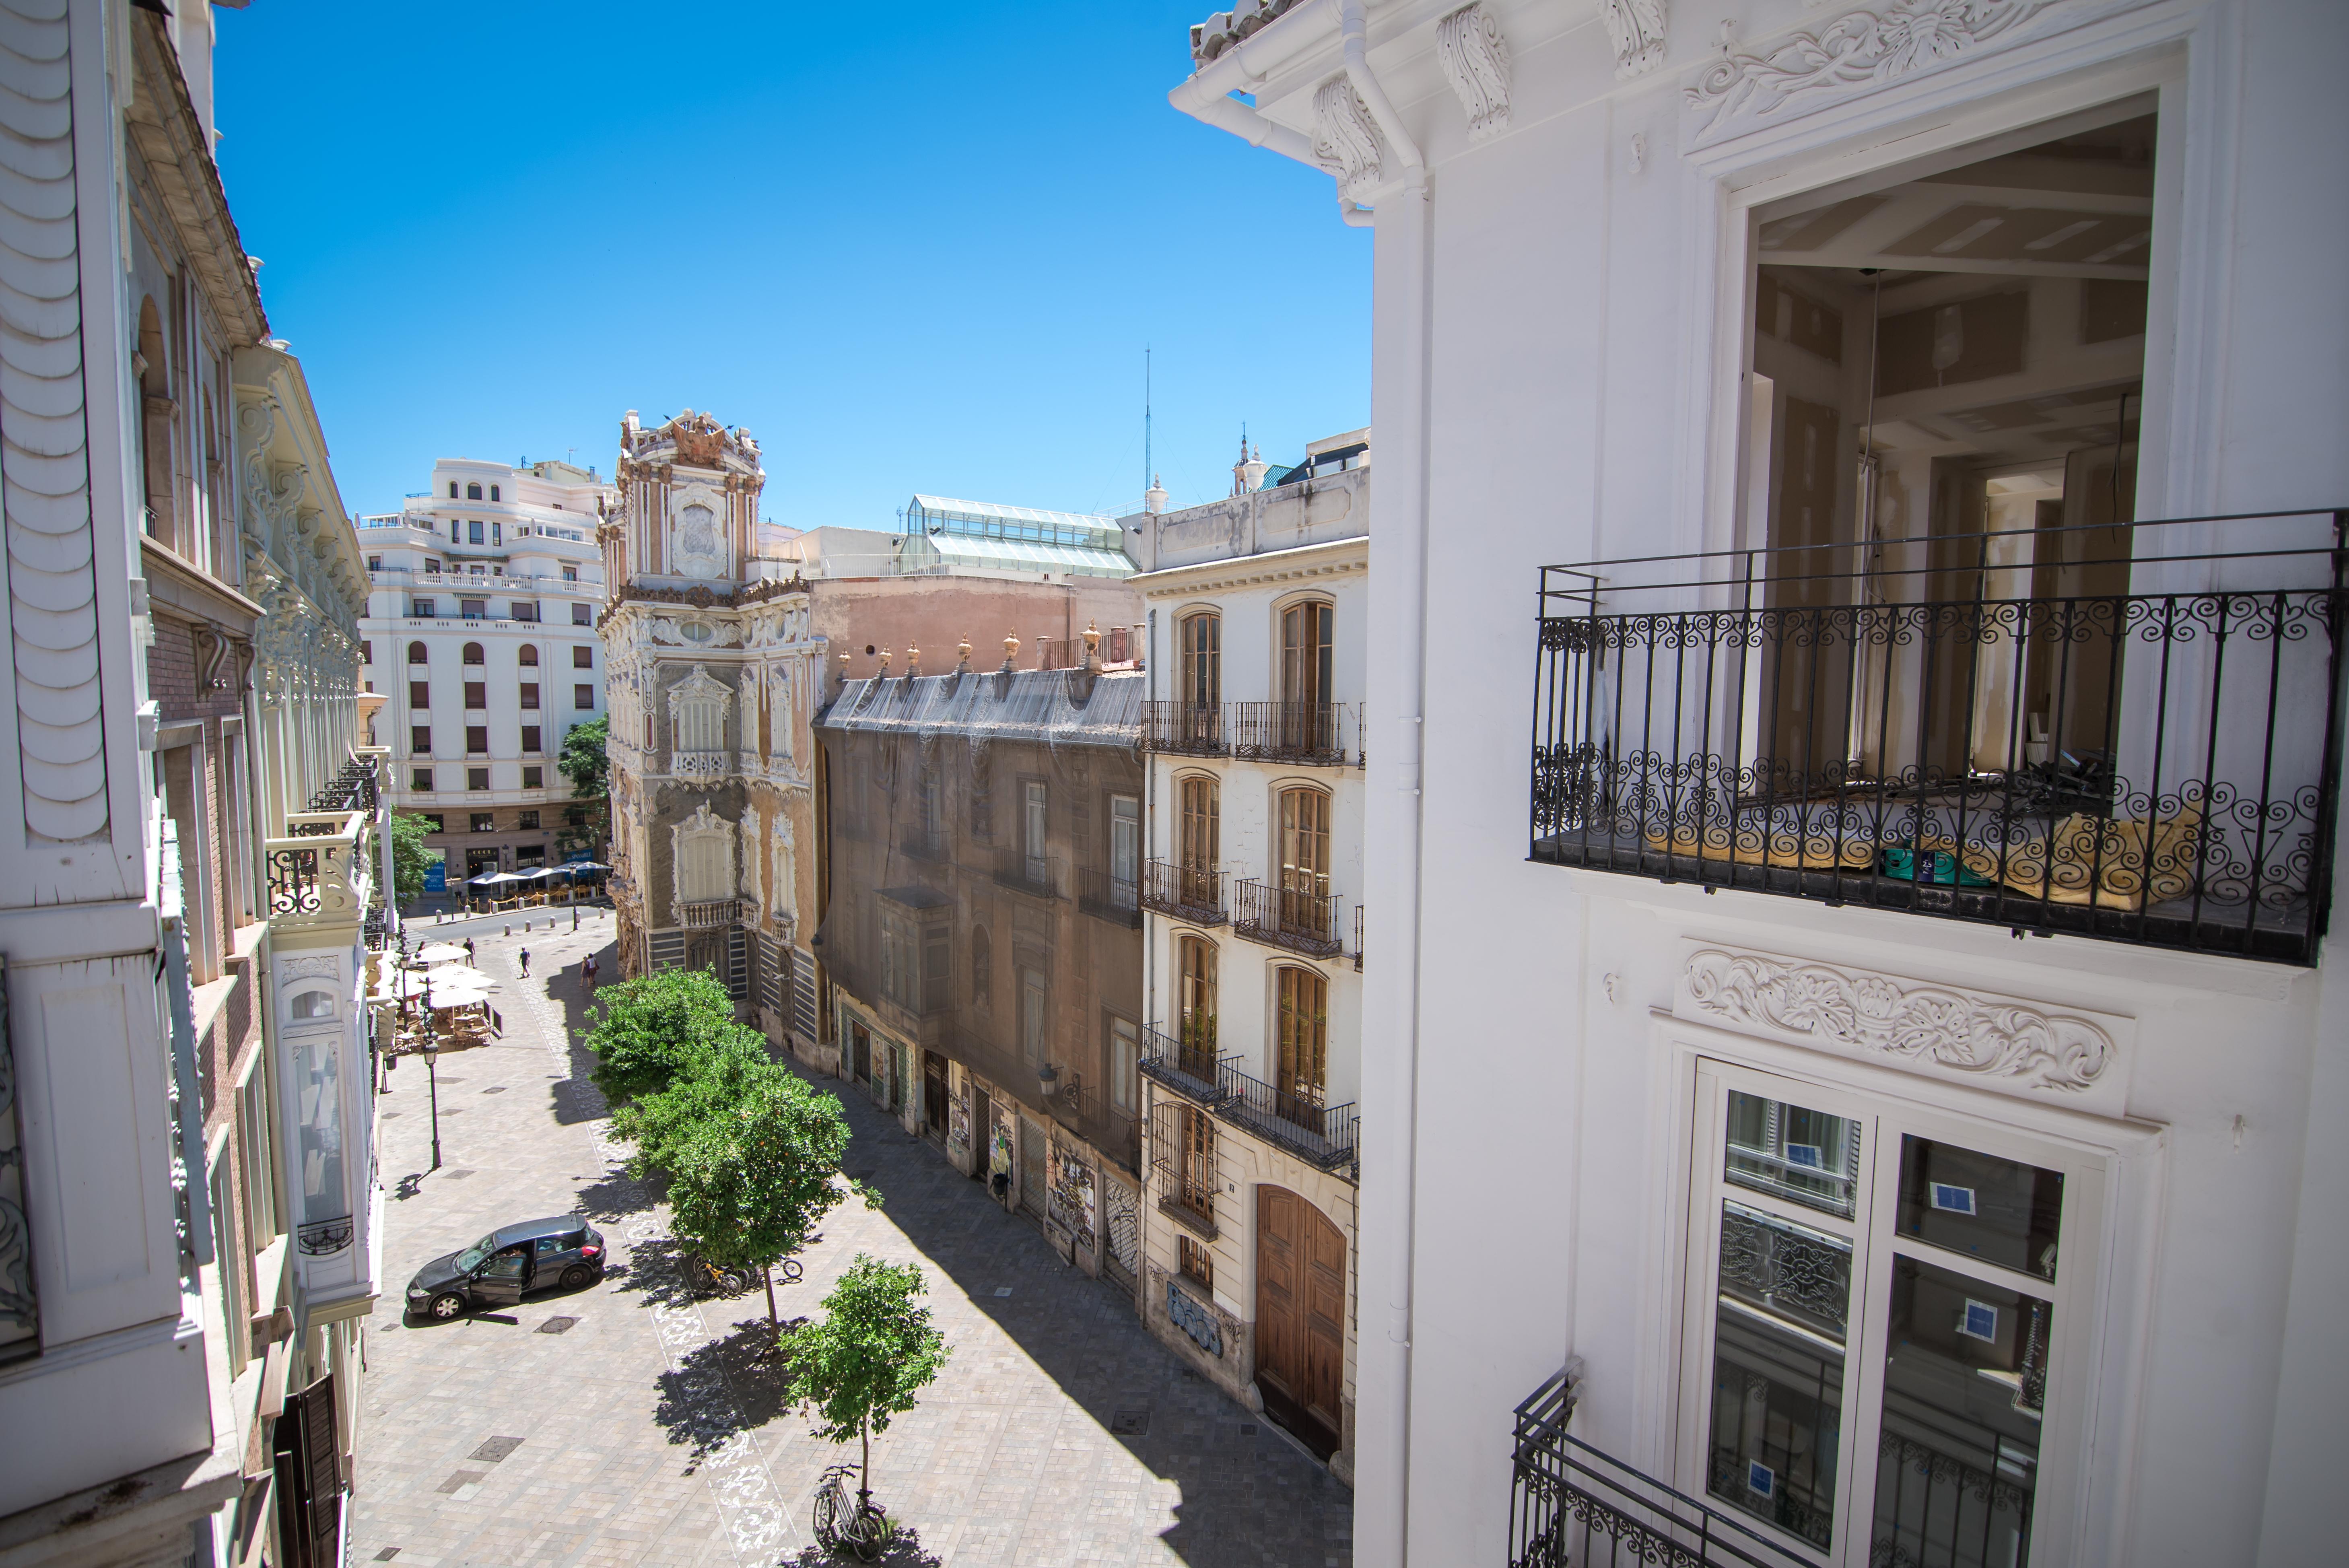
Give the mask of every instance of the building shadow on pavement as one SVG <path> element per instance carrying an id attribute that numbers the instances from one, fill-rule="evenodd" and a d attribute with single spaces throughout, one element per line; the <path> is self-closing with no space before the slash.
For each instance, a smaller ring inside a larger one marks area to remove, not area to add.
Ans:
<path id="1" fill-rule="evenodd" d="M 617 978 L 617 944 L 608 941 L 592 951 L 599 969 L 598 984 L 592 991 L 584 981 L 581 959 L 574 959 L 548 978 L 547 995 L 562 1013 L 568 1077 L 551 1085 L 552 1106 L 557 1124 L 568 1126 L 610 1115 L 610 1107 L 589 1076 L 593 1057 L 579 1041 L 588 1023 L 588 1009 L 595 990 Z"/>

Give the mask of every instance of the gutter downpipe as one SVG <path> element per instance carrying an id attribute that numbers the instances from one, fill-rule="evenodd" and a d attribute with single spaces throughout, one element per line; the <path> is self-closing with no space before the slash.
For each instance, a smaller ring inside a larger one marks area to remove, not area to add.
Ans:
<path id="1" fill-rule="evenodd" d="M 1416 1118 L 1421 1043 L 1422 875 L 1424 833 L 1423 776 L 1430 482 L 1429 351 L 1432 320 L 1432 198 L 1424 158 L 1368 64 L 1362 0 L 1330 0 L 1339 21 L 1345 71 L 1402 167 L 1402 190 L 1381 204 L 1374 265 L 1397 273 L 1390 297 L 1402 302 L 1392 406 L 1381 410 L 1376 398 L 1378 343 L 1374 333 L 1374 428 L 1398 428 L 1404 462 L 1384 464 L 1403 482 L 1379 494 L 1400 492 L 1399 529 L 1388 533 L 1389 512 L 1377 506 L 1379 534 L 1411 573 L 1390 667 L 1402 676 L 1396 721 L 1402 734 L 1378 749 L 1399 759 L 1395 785 L 1399 833 L 1377 837 L 1394 845 L 1396 906 L 1404 923 L 1392 1006 L 1374 1011 L 1399 1021 L 1400 1035 L 1382 1081 L 1393 1116 L 1384 1195 L 1397 1215 L 1381 1284 L 1385 1289 L 1384 1382 L 1394 1395 L 1378 1424 L 1384 1429 L 1380 1473 L 1362 1473 L 1363 1446 L 1357 1449 L 1357 1512 L 1375 1509 L 1378 1517 L 1357 1523 L 1365 1568 L 1402 1568 L 1410 1560 L 1410 1501 L 1416 1212 Z M 1347 222 L 1361 223 L 1371 216 L 1340 201 Z"/>

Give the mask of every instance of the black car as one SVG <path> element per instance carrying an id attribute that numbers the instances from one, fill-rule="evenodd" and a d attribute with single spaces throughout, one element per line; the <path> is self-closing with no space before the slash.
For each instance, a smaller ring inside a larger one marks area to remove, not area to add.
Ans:
<path id="1" fill-rule="evenodd" d="M 601 1280 L 606 1257 L 603 1236 L 587 1223 L 585 1216 L 577 1213 L 516 1223 L 493 1232 L 461 1251 L 436 1258 L 417 1272 L 407 1288 L 407 1310 L 440 1320 L 451 1319 L 472 1308 L 516 1305 L 525 1294 L 559 1285 L 575 1289 Z"/>

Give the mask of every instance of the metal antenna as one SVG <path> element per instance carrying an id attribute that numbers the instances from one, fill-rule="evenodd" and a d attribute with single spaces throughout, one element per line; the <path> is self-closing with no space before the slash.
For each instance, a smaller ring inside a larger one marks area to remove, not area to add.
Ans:
<path id="1" fill-rule="evenodd" d="M 1154 482 L 1152 465 L 1152 348 L 1146 344 L 1145 348 L 1145 459 L 1144 489 L 1145 494 Z"/>

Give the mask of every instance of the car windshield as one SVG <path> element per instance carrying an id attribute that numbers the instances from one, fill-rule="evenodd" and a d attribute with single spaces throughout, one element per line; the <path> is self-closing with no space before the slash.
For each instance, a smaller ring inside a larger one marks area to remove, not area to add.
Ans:
<path id="1" fill-rule="evenodd" d="M 480 1267 L 494 1247 L 497 1235 L 493 1232 L 458 1253 L 455 1261 L 457 1268 L 465 1272 L 471 1272 Z"/>

